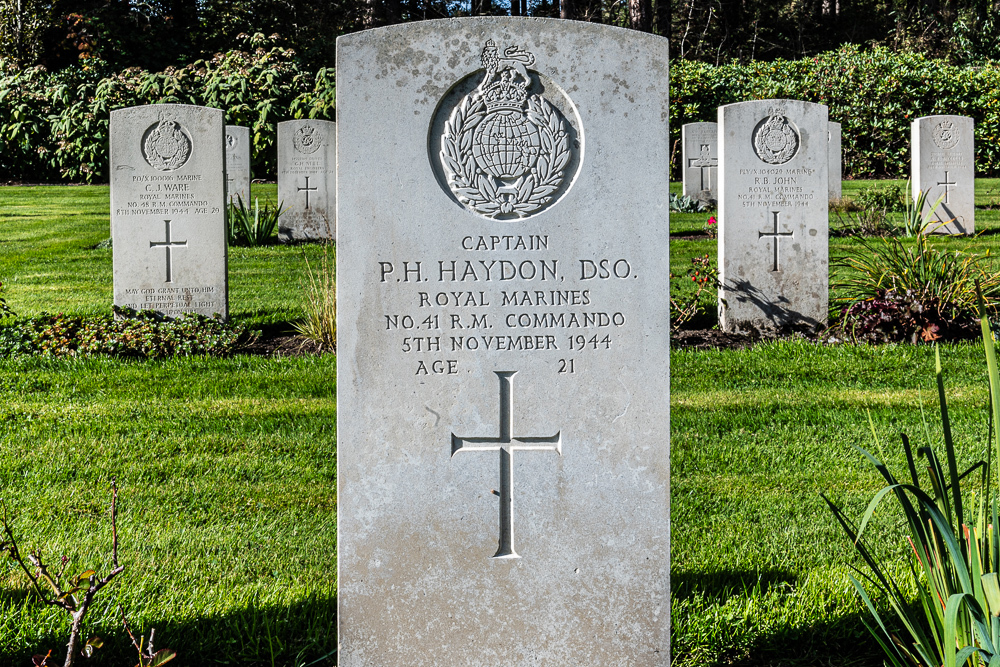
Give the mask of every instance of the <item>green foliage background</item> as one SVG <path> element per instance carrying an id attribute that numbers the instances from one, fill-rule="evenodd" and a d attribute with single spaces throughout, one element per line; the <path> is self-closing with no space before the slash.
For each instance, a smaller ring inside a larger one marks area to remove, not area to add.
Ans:
<path id="1" fill-rule="evenodd" d="M 910 125 L 913 119 L 927 115 L 950 114 L 969 116 L 975 120 L 975 160 L 977 177 L 1000 176 L 1000 62 L 988 61 L 982 66 L 957 66 L 916 53 L 896 53 L 885 47 L 866 49 L 849 45 L 802 60 L 754 61 L 744 65 L 734 62 L 717 66 L 689 60 L 671 62 L 670 115 L 674 178 L 680 178 L 680 127 L 687 122 L 716 121 L 718 106 L 754 99 L 787 98 L 828 104 L 831 121 L 841 122 L 844 172 L 849 178 L 906 177 L 909 172 Z"/>
<path id="2" fill-rule="evenodd" d="M 38 181 L 107 182 L 109 122 L 111 110 L 138 105 L 162 103 L 194 104 L 224 109 L 227 123 L 251 127 L 253 172 L 258 179 L 276 174 L 276 123 L 293 118 L 333 119 L 335 90 L 333 70 L 321 69 L 314 74 L 302 69 L 294 52 L 259 34 L 245 38 L 239 48 L 178 68 L 171 67 L 159 72 L 149 72 L 136 67 L 110 74 L 102 63 L 93 59 L 57 72 L 47 72 L 43 67 L 19 68 L 0 60 L 0 137 L 5 145 L 0 155 L 0 179 Z"/>

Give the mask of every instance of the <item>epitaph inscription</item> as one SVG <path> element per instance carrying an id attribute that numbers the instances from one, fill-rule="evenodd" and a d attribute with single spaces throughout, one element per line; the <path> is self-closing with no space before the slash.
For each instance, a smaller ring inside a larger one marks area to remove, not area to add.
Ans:
<path id="1" fill-rule="evenodd" d="M 111 223 L 113 242 L 114 304 L 137 310 L 154 310 L 173 317 L 189 312 L 226 317 L 228 313 L 227 264 L 224 200 L 226 178 L 222 111 L 197 106 L 168 104 L 126 108 L 111 112 L 110 150 L 111 174 Z"/>
<path id="2" fill-rule="evenodd" d="M 624 665 L 645 667 L 669 664 L 669 303 L 662 298 L 669 283 L 667 41 L 653 35 L 582 22 L 486 17 L 403 24 L 338 38 L 338 425 L 338 613 L 341 665 Z M 562 150 L 569 152 L 549 201 L 529 202 L 534 192 Z M 476 192 L 466 195 L 451 186 L 462 169 L 475 176 Z"/>

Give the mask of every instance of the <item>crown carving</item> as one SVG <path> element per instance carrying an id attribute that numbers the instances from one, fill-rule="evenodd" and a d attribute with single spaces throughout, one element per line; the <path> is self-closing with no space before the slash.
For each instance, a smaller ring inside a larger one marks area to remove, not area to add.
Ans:
<path id="1" fill-rule="evenodd" d="M 507 70 L 498 74 L 498 80 L 491 83 L 483 90 L 483 96 L 488 112 L 508 110 L 515 111 L 523 110 L 528 95 L 525 83 L 516 79 L 514 71 Z"/>

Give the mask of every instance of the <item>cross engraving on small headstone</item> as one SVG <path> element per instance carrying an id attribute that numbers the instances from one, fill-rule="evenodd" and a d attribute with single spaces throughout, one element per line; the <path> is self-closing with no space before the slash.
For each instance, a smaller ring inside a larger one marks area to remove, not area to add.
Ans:
<path id="1" fill-rule="evenodd" d="M 794 232 L 778 232 L 780 211 L 772 211 L 774 228 L 774 232 L 758 232 L 758 239 L 765 237 L 773 237 L 773 265 L 772 272 L 777 272 L 780 270 L 779 265 L 779 237 L 793 237 Z"/>
<path id="2" fill-rule="evenodd" d="M 949 178 L 947 169 L 944 173 L 945 174 L 945 178 L 943 182 L 938 182 L 937 185 L 939 186 L 943 186 L 945 191 L 943 203 L 948 205 L 949 201 L 949 196 L 950 186 L 957 186 L 957 182 L 950 182 Z"/>
<path id="3" fill-rule="evenodd" d="M 700 191 L 709 190 L 712 188 L 711 181 L 711 175 L 710 168 L 718 166 L 718 159 L 710 156 L 710 144 L 700 144 L 700 154 L 698 158 L 689 159 L 689 167 L 699 168 L 700 172 Z"/>
<path id="4" fill-rule="evenodd" d="M 166 277 L 165 282 L 172 282 L 172 274 L 171 251 L 171 247 L 187 247 L 187 241 L 171 241 L 170 220 L 165 220 L 165 241 L 161 242 L 154 242 L 150 241 L 150 248 L 162 248 L 165 250 L 166 268 Z"/>
<path id="5" fill-rule="evenodd" d="M 513 437 L 513 403 L 512 380 L 517 371 L 494 371 L 499 379 L 500 387 L 499 420 L 499 437 L 462 437 L 451 434 L 452 456 L 461 451 L 500 451 L 500 490 L 497 494 L 500 500 L 499 519 L 499 543 L 497 552 L 491 557 L 497 559 L 520 559 L 513 546 L 513 451 L 554 451 L 561 455 L 561 431 L 552 436 L 534 437 Z"/>
<path id="6" fill-rule="evenodd" d="M 305 209 L 309 210 L 309 192 L 318 190 L 318 187 L 309 187 L 309 176 L 305 176 L 306 183 L 305 187 L 297 187 L 297 191 L 301 192 L 305 192 L 306 201 L 305 205 Z"/>

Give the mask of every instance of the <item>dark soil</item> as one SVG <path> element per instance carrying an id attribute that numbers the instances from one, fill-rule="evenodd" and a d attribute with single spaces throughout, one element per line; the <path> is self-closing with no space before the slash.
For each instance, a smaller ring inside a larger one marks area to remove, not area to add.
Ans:
<path id="1" fill-rule="evenodd" d="M 836 342 L 824 334 L 789 332 L 781 334 L 773 333 L 758 333 L 752 334 L 730 333 L 724 332 L 718 329 L 684 329 L 671 332 L 671 349 L 748 349 L 759 343 L 769 341 L 787 339 L 809 340 L 815 342 Z"/>
<path id="2" fill-rule="evenodd" d="M 317 343 L 302 336 L 289 332 L 286 325 L 265 326 L 256 336 L 235 350 L 236 354 L 246 354 L 255 356 L 278 357 L 305 356 L 319 355 L 323 352 Z"/>

